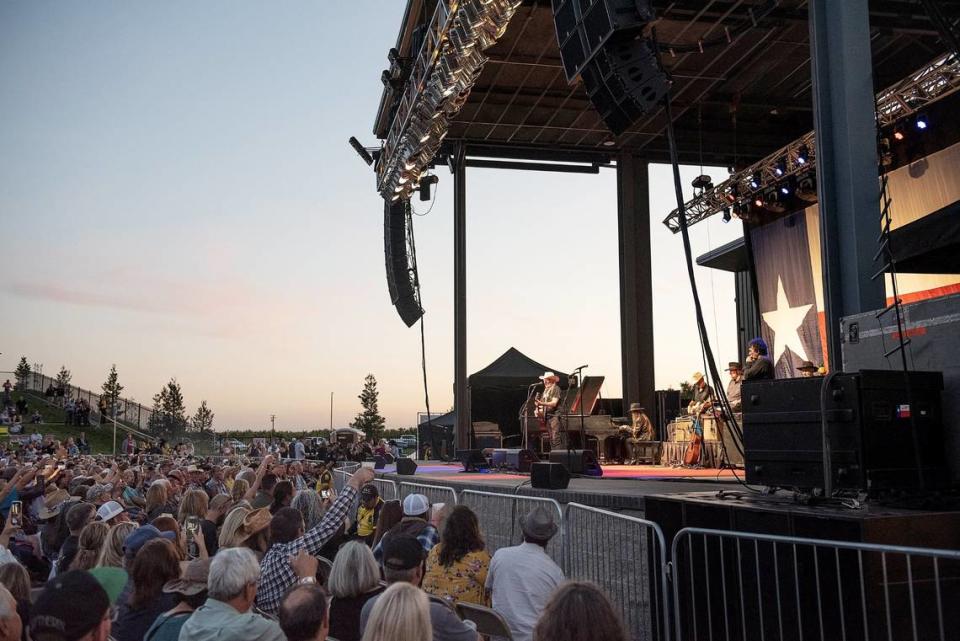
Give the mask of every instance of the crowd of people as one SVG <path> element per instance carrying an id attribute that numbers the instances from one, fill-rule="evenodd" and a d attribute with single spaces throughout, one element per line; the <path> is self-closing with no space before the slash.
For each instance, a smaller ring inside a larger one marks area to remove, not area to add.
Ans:
<path id="1" fill-rule="evenodd" d="M 481 637 L 472 621 L 459 615 L 456 603 L 490 607 L 501 615 L 516 641 L 626 640 L 620 618 L 602 592 L 590 583 L 569 582 L 545 550 L 558 528 L 550 512 L 539 507 L 520 519 L 524 543 L 489 554 L 478 517 L 468 506 L 431 505 L 426 496 L 411 493 L 401 501 L 384 501 L 373 482 L 374 471 L 359 468 L 338 493 L 326 463 L 272 457 L 215 459 L 173 455 L 93 456 L 67 452 L 62 448 L 0 449 L 0 517 L 0 641 L 171 641 L 245 640 L 432 641 L 478 641 Z"/>

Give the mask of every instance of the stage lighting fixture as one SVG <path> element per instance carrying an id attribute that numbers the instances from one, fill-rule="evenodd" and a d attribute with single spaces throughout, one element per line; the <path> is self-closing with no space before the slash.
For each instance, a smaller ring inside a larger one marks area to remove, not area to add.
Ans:
<path id="1" fill-rule="evenodd" d="M 724 207 L 722 211 L 723 211 L 722 218 L 724 223 L 729 223 L 732 217 L 731 215 L 731 211 L 730 207 Z"/>
<path id="2" fill-rule="evenodd" d="M 692 186 L 694 189 L 698 189 L 706 191 L 713 187 L 711 177 L 707 175 L 698 175 L 692 182 Z"/>
<path id="3" fill-rule="evenodd" d="M 801 145 L 798 150 L 797 155 L 797 164 L 802 165 L 806 165 L 809 160 L 809 148 L 805 145 Z"/>
<path id="4" fill-rule="evenodd" d="M 787 168 L 786 157 L 781 157 L 776 163 L 774 169 L 774 173 L 779 177 L 783 176 L 786 172 Z"/>
<path id="5" fill-rule="evenodd" d="M 915 124 L 917 129 L 922 130 L 926 130 L 929 125 L 928 121 L 925 115 L 920 114 L 916 116 Z"/>
<path id="6" fill-rule="evenodd" d="M 762 208 L 764 205 L 764 201 L 762 197 L 758 195 L 755 199 L 754 201 L 754 205 L 759 208 Z"/>
<path id="7" fill-rule="evenodd" d="M 750 179 L 749 184 L 752 189 L 759 189 L 762 183 L 762 177 L 760 171 L 754 173 Z"/>
<path id="8" fill-rule="evenodd" d="M 368 166 L 373 164 L 373 159 L 369 152 L 363 147 L 356 137 L 352 136 L 349 139 L 349 143 L 360 157 L 361 157 Z"/>
<path id="9" fill-rule="evenodd" d="M 419 186 L 420 200 L 427 202 L 431 200 L 431 187 L 438 182 L 439 179 L 437 175 L 428 175 L 421 178 Z"/>
<path id="10" fill-rule="evenodd" d="M 786 184 L 782 184 L 779 189 L 780 193 L 783 195 L 790 195 L 791 191 L 790 187 Z"/>
<path id="11" fill-rule="evenodd" d="M 902 129 L 898 127 L 894 129 L 893 135 L 894 139 L 898 141 L 901 141 L 905 139 L 905 135 Z"/>

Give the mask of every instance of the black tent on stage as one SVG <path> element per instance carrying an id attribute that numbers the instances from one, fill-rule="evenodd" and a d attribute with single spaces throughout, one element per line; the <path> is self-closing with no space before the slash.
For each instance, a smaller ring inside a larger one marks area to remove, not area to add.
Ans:
<path id="1" fill-rule="evenodd" d="M 502 355 L 483 369 L 469 376 L 468 382 L 471 402 L 471 421 L 488 421 L 498 424 L 503 438 L 504 447 L 519 447 L 521 442 L 520 410 L 527 397 L 529 386 L 547 371 L 552 371 L 561 378 L 559 385 L 565 389 L 567 385 L 567 374 L 546 366 L 533 360 L 512 346 Z"/>
<path id="2" fill-rule="evenodd" d="M 425 446 L 429 445 L 431 449 L 430 459 L 447 460 L 454 455 L 453 438 L 453 433 L 457 415 L 452 411 L 442 415 L 432 417 L 432 420 L 424 420 L 418 426 L 419 451 L 417 457 L 427 458 L 424 454 Z"/>

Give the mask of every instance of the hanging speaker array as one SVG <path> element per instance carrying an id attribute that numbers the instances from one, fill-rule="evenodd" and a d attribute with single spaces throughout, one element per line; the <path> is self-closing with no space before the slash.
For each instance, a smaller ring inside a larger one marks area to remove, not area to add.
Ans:
<path id="1" fill-rule="evenodd" d="M 385 201 L 384 222 L 384 240 L 386 271 L 389 294 L 392 302 L 404 323 L 409 327 L 413 326 L 424 314 L 420 303 L 417 284 L 418 278 L 415 255 L 409 240 L 410 224 L 410 200 L 403 199 L 393 202 Z"/>
<path id="2" fill-rule="evenodd" d="M 606 125 L 615 134 L 621 134 L 645 114 L 657 108 L 670 86 L 669 79 L 659 64 L 654 43 L 645 33 L 645 29 L 655 19 L 654 11 L 649 0 L 553 0 L 554 21 L 563 64 L 568 81 L 572 83 L 580 78 L 591 101 Z"/>

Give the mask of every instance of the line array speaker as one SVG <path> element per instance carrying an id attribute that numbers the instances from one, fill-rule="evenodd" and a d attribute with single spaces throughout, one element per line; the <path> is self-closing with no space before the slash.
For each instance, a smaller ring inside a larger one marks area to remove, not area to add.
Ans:
<path id="1" fill-rule="evenodd" d="M 643 30 L 654 18 L 654 11 L 649 0 L 553 0 L 554 18 L 561 55 L 568 81 L 573 82 L 578 76 L 582 78 L 587 94 L 604 122 L 613 133 L 619 135 L 646 113 L 655 108 L 669 89 L 669 80 L 659 65 L 653 41 L 643 35 Z"/>
<path id="2" fill-rule="evenodd" d="M 385 201 L 384 222 L 384 244 L 387 280 L 390 297 L 401 318 L 408 327 L 413 326 L 422 316 L 424 312 L 419 302 L 415 285 L 418 278 L 415 261 L 408 251 L 407 234 L 409 224 L 409 201 L 404 198 L 392 203 Z"/>

